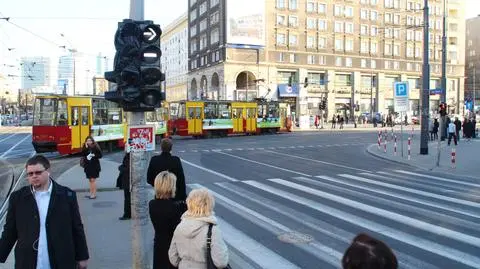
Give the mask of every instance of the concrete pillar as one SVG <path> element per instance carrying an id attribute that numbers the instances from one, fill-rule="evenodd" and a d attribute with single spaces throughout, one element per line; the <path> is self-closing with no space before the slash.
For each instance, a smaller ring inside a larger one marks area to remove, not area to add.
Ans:
<path id="1" fill-rule="evenodd" d="M 385 85 L 385 74 L 383 73 L 377 73 L 377 83 L 376 100 L 376 104 L 374 108 L 374 112 L 383 112 L 385 109 L 385 90 L 386 92 Z"/>
<path id="2" fill-rule="evenodd" d="M 328 70 L 327 73 L 327 79 L 326 88 L 328 92 L 327 98 L 328 96 L 327 105 L 328 109 L 327 120 L 331 120 L 332 116 L 335 114 L 336 110 L 335 106 L 336 102 L 335 101 L 336 97 L 335 82 L 335 71 L 333 70 Z"/>
<path id="3" fill-rule="evenodd" d="M 361 72 L 353 72 L 353 85 L 352 89 L 351 106 L 351 112 L 350 110 L 351 116 L 355 115 L 355 111 L 354 107 L 356 103 L 360 104 L 361 94 L 362 83 L 361 82 Z"/>
<path id="4" fill-rule="evenodd" d="M 310 127 L 310 119 L 308 111 L 308 105 L 307 94 L 308 96 L 307 90 L 304 86 L 304 80 L 308 75 L 308 70 L 301 67 L 298 71 L 298 79 L 299 97 L 297 103 L 297 110 L 299 114 L 300 126 L 298 126 L 302 129 L 309 129 Z"/>

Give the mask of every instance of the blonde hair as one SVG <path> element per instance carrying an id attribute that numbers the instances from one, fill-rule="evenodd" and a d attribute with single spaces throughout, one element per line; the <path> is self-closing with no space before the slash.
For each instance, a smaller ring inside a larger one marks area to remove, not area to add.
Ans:
<path id="1" fill-rule="evenodd" d="M 177 178 L 176 178 L 175 174 L 171 173 L 167 171 L 163 171 L 157 175 L 154 182 L 155 196 L 158 199 L 168 199 L 173 198 L 175 197 L 176 189 L 176 182 Z"/>
<path id="2" fill-rule="evenodd" d="M 215 201 L 213 195 L 205 188 L 201 188 L 197 189 L 191 191 L 188 196 L 186 201 L 188 209 L 187 208 L 186 216 L 193 217 L 205 217 L 213 215 L 213 209 L 215 205 Z"/>

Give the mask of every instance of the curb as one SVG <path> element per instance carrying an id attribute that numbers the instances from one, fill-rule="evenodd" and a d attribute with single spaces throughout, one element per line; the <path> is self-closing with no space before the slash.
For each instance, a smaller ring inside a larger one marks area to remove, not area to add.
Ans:
<path id="1" fill-rule="evenodd" d="M 377 146 L 377 144 L 372 144 L 366 148 L 367 153 L 374 157 L 390 162 L 405 165 L 425 171 L 440 173 L 457 177 L 467 177 L 473 179 L 479 180 L 479 178 L 477 177 L 473 177 L 473 176 L 457 172 L 453 173 L 450 171 L 440 170 L 442 167 L 437 168 L 436 166 L 425 168 L 427 167 L 421 167 L 416 165 L 412 162 L 408 162 L 407 160 L 404 161 L 391 159 L 383 155 L 374 153 L 374 151 L 369 149 Z"/>

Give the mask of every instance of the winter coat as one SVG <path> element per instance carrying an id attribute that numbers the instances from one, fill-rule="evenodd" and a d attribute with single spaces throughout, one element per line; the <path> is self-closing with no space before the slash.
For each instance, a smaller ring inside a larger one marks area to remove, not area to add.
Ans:
<path id="1" fill-rule="evenodd" d="M 175 230 L 169 250 L 169 258 L 171 263 L 179 269 L 207 269 L 206 258 L 207 252 L 206 243 L 208 228 L 210 223 L 214 224 L 212 230 L 211 254 L 213 262 L 217 268 L 225 268 L 228 264 L 229 256 L 227 246 L 223 239 L 222 234 L 217 224 L 217 219 L 213 216 L 196 218 L 188 217 L 183 214 L 181 223 L 180 223 Z"/>
<path id="2" fill-rule="evenodd" d="M 98 178 L 101 170 L 100 162 L 99 159 L 102 158 L 102 154 L 101 150 L 98 145 L 94 145 L 96 146 L 90 147 L 83 146 L 82 153 L 82 155 L 85 159 L 85 164 L 84 171 L 86 175 L 86 178 L 90 179 L 91 178 Z M 95 156 L 90 159 L 92 160 L 88 160 L 87 157 L 92 152 Z"/>
<path id="3" fill-rule="evenodd" d="M 75 192 L 66 187 L 60 185 L 52 180 L 52 189 L 48 211 L 45 223 L 48 243 L 48 251 L 51 265 L 51 269 L 76 268 L 77 261 L 88 260 L 89 256 L 86 239 Z M 38 239 L 40 234 L 39 213 L 35 198 L 29 186 L 16 191 L 10 196 L 8 212 L 6 217 L 6 221 L 0 242 L 0 263 L 5 262 L 12 248 L 15 244 L 15 269 L 35 269 L 37 261 L 37 251 L 32 247 Z"/>
<path id="4" fill-rule="evenodd" d="M 118 168 L 119 172 L 116 183 L 116 187 L 121 189 L 124 190 L 129 190 L 130 188 L 130 153 L 128 153 L 124 155 L 124 157 L 122 163 Z"/>
<path id="5" fill-rule="evenodd" d="M 159 155 L 155 156 L 151 158 L 148 168 L 147 175 L 147 181 L 150 185 L 154 186 L 154 182 L 156 177 L 159 173 L 164 171 L 168 171 L 174 174 L 177 178 L 176 185 L 176 191 L 175 200 L 186 200 L 186 186 L 184 173 L 180 158 L 176 156 L 172 156 L 171 153 L 163 152 Z"/>
<path id="6" fill-rule="evenodd" d="M 153 269 L 164 269 L 175 268 L 170 264 L 168 252 L 175 228 L 180 223 L 182 214 L 187 210 L 186 204 L 182 201 L 176 201 L 172 199 L 154 199 L 149 202 L 149 214 L 155 231 L 154 248 Z"/>

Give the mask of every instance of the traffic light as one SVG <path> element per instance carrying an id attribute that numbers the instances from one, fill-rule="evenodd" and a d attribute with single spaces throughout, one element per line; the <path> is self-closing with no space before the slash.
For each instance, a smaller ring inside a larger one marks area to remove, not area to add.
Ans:
<path id="1" fill-rule="evenodd" d="M 165 80 L 165 76 L 161 71 L 160 59 L 161 55 L 160 40 L 161 30 L 160 26 L 155 24 L 151 21 L 135 21 L 127 19 L 119 23 L 114 41 L 116 52 L 114 63 L 114 70 L 109 72 L 105 72 L 105 79 L 116 84 L 116 90 L 105 93 L 105 99 L 122 104 L 124 111 L 151 111 L 160 106 L 165 97 L 161 89 L 161 82 Z"/>
<path id="2" fill-rule="evenodd" d="M 326 98 L 322 98 L 322 99 L 319 104 L 319 109 L 321 110 L 325 110 L 327 107 L 327 102 Z"/>
<path id="3" fill-rule="evenodd" d="M 447 112 L 447 107 L 446 103 L 442 103 L 444 102 L 440 103 L 439 108 L 439 112 L 440 116 L 446 116 Z"/>
<path id="4" fill-rule="evenodd" d="M 304 87 L 307 88 L 309 83 L 308 81 L 308 77 L 305 77 L 304 83 Z"/>

